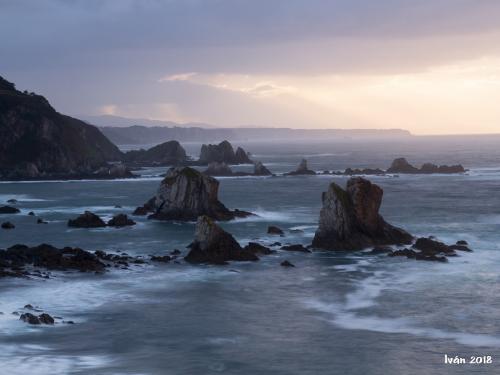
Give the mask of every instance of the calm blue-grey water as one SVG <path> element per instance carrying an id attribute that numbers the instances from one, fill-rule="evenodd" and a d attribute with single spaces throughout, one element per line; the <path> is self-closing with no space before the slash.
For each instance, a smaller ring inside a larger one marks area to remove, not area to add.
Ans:
<path id="1" fill-rule="evenodd" d="M 421 262 L 358 253 L 336 254 L 325 252 L 298 254 L 279 252 L 252 264 L 236 263 L 224 267 L 171 264 L 138 266 L 129 270 L 115 270 L 104 275 L 82 274 L 56 274 L 48 281 L 0 279 L 0 354 L 0 374 L 157 374 L 390 374 L 494 374 L 500 372 L 500 137 L 428 137 L 399 142 L 342 142 L 297 144 L 257 143 L 241 144 L 276 173 L 292 170 L 304 156 L 315 170 L 355 167 L 387 167 L 394 157 L 405 156 L 412 162 L 461 163 L 471 170 L 465 175 L 371 177 L 384 188 L 383 216 L 389 221 L 417 235 L 434 235 L 447 242 L 466 239 L 475 251 L 450 259 L 448 264 Z M 15 230 L 0 232 L 0 249 L 19 243 L 34 245 L 45 242 L 60 246 L 78 246 L 88 250 L 124 251 L 134 255 L 163 254 L 176 248 L 185 251 L 193 236 L 194 224 L 157 222 L 139 218 L 136 227 L 117 229 L 68 229 L 65 221 L 88 209 L 107 218 L 118 212 L 130 212 L 154 194 L 164 169 L 144 170 L 142 179 L 119 181 L 0 183 L 0 203 L 15 197 L 23 213 L 0 218 L 15 223 Z M 344 177 L 321 176 L 258 178 L 221 178 L 220 198 L 228 207 L 254 211 L 259 217 L 222 224 L 243 244 L 253 239 L 269 244 L 277 239 L 266 234 L 266 227 L 271 224 L 287 229 L 303 229 L 303 233 L 288 234 L 281 242 L 309 244 L 317 224 L 321 194 L 332 180 L 344 184 Z M 51 314 L 75 321 L 76 325 L 57 325 L 53 327 L 29 327 L 11 313 L 28 303 L 39 306 Z M 493 365 L 444 365 L 444 356 L 492 355 Z M 49 221 L 49 225 L 37 225 L 29 210 Z M 286 258 L 297 266 L 290 269 L 278 266 Z M 188 153 L 196 155 L 200 145 L 187 144 Z"/>

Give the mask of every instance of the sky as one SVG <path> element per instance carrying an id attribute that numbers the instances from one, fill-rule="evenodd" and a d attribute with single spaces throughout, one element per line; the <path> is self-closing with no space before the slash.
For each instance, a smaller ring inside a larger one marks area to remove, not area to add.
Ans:
<path id="1" fill-rule="evenodd" d="M 0 0 L 0 75 L 16 83 L 16 87 L 45 95 L 58 111 L 76 116 L 109 114 L 118 116 L 187 122 L 202 122 L 222 126 L 267 126 L 305 128 L 402 128 L 418 134 L 500 133 L 500 0 L 132 0 Z"/>

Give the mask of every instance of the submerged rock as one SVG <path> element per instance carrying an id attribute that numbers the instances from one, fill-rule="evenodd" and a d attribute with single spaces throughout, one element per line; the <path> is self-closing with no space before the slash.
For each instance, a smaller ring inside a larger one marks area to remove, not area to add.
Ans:
<path id="1" fill-rule="evenodd" d="M 107 225 L 110 226 L 116 227 L 131 226 L 136 224 L 136 222 L 132 220 L 125 214 L 118 214 L 114 216 L 113 217 L 113 218 L 108 221 Z"/>
<path id="2" fill-rule="evenodd" d="M 217 220 L 230 220 L 236 217 L 245 217 L 253 214 L 248 212 L 237 210 L 232 211 L 225 207 L 218 199 L 218 194 L 219 182 L 214 178 L 205 175 L 194 169 L 187 167 L 169 169 L 166 176 L 162 181 L 152 204 L 153 213 L 150 218 L 162 220 L 175 220 L 190 221 L 195 220 L 202 215 L 206 215 Z"/>
<path id="3" fill-rule="evenodd" d="M 15 227 L 15 225 L 10 222 L 5 222 L 1 224 L 1 228 L 4 229 L 14 229 Z"/>
<path id="4" fill-rule="evenodd" d="M 302 245 L 300 244 L 295 244 L 293 245 L 286 245 L 281 247 L 281 250 L 297 252 L 311 253 L 311 251 Z"/>
<path id="5" fill-rule="evenodd" d="M 378 212 L 382 201 L 383 191 L 379 186 L 361 177 L 350 178 L 345 191 L 335 183 L 331 183 L 327 192 L 322 194 L 323 207 L 320 212 L 319 226 L 315 234 L 312 245 L 313 247 L 330 250 L 360 250 L 370 246 L 411 243 L 413 237 L 404 230 L 388 224 Z"/>
<path id="6" fill-rule="evenodd" d="M 259 259 L 255 254 L 248 250 L 243 249 L 230 233 L 225 231 L 219 226 L 209 217 L 205 215 L 199 217 L 196 225 L 195 240 L 191 245 L 191 249 L 187 256 L 184 258 L 187 262 L 194 263 L 224 264 L 229 261 L 255 261 Z"/>
<path id="7" fill-rule="evenodd" d="M 258 243 L 253 242 L 249 242 L 247 246 L 244 247 L 244 250 L 253 253 L 253 254 L 266 255 L 273 253 L 273 251 L 267 247 L 264 246 Z"/>
<path id="8" fill-rule="evenodd" d="M 267 232 L 268 234 L 284 236 L 284 231 L 280 228 L 276 226 L 268 226 Z"/>
<path id="9" fill-rule="evenodd" d="M 83 214 L 79 215 L 76 219 L 72 219 L 68 220 L 68 226 L 72 227 L 85 228 L 92 228 L 105 227 L 106 223 L 97 215 L 89 211 L 85 211 Z"/>
<path id="10" fill-rule="evenodd" d="M 0 214 L 13 214 L 20 213 L 20 211 L 18 208 L 9 206 L 0 206 Z"/>
<path id="11" fill-rule="evenodd" d="M 294 267 L 296 266 L 287 260 L 284 261 L 279 264 L 283 267 Z"/>
<path id="12" fill-rule="evenodd" d="M 296 170 L 285 174 L 286 175 L 314 175 L 317 173 L 313 171 L 308 169 L 307 160 L 303 158 Z"/>

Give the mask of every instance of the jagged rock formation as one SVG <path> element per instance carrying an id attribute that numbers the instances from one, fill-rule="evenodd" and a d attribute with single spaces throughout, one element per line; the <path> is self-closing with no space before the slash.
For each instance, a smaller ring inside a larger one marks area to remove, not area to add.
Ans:
<path id="1" fill-rule="evenodd" d="M 142 149 L 129 151 L 124 154 L 124 161 L 128 164 L 136 166 L 149 165 L 168 165 L 175 166 L 184 164 L 187 160 L 187 156 L 185 151 L 178 141 L 173 140 L 159 144 L 147 150 Z"/>
<path id="2" fill-rule="evenodd" d="M 121 160 L 122 154 L 117 147 L 113 144 L 95 127 L 77 119 L 60 114 L 54 110 L 46 99 L 42 96 L 16 90 L 14 85 L 0 77 L 0 179 L 78 178 L 93 176 L 93 172 L 106 165 L 108 161 L 116 161 Z"/>
<path id="3" fill-rule="evenodd" d="M 259 259 L 254 253 L 247 249 L 243 249 L 230 233 L 225 231 L 219 226 L 209 217 L 204 215 L 198 218 L 196 226 L 195 238 L 194 242 L 190 245 L 191 249 L 187 256 L 184 258 L 187 262 L 194 263 L 201 263 L 224 264 L 229 261 L 255 261 Z"/>
<path id="4" fill-rule="evenodd" d="M 0 214 L 13 214 L 20 213 L 20 211 L 18 208 L 10 206 L 0 206 Z"/>
<path id="5" fill-rule="evenodd" d="M 258 161 L 254 163 L 254 175 L 257 176 L 268 176 L 272 175 L 272 173 L 269 169 L 264 166 L 262 162 Z"/>
<path id="6" fill-rule="evenodd" d="M 113 217 L 113 218 L 109 220 L 107 224 L 108 226 L 117 227 L 131 226 L 136 224 L 136 222 L 135 222 L 129 218 L 126 214 L 118 214 L 114 216 Z"/>
<path id="7" fill-rule="evenodd" d="M 234 174 L 233 173 L 230 167 L 224 162 L 209 162 L 208 167 L 203 173 L 209 176 L 231 176 Z"/>
<path id="8" fill-rule="evenodd" d="M 162 220 L 177 220 L 190 221 L 195 220 L 202 215 L 206 215 L 217 220 L 230 220 L 236 217 L 245 217 L 251 215 L 250 213 L 238 210 L 231 211 L 222 204 L 218 199 L 218 193 L 219 183 L 216 179 L 205 175 L 189 167 L 181 167 L 179 168 L 170 168 L 166 176 L 160 185 L 151 207 L 154 212 L 150 217 L 151 218 Z"/>
<path id="9" fill-rule="evenodd" d="M 320 214 L 319 226 L 315 234 L 312 245 L 313 247 L 330 250 L 360 250 L 370 246 L 394 244 L 406 244 L 411 242 L 413 237 L 405 231 L 387 223 L 379 213 L 379 209 L 382 201 L 383 191 L 380 187 L 363 178 L 355 177 L 348 180 L 346 191 L 334 183 L 330 184 L 328 191 L 323 193 L 322 199 L 323 205 Z"/>
<path id="10" fill-rule="evenodd" d="M 392 162 L 391 166 L 387 169 L 387 173 L 415 174 L 426 174 L 441 173 L 446 174 L 463 173 L 467 170 L 461 165 L 454 165 L 450 166 L 446 165 L 437 166 L 437 165 L 431 163 L 427 163 L 423 164 L 421 168 L 417 168 L 412 165 L 404 158 L 397 158 Z"/>
<path id="11" fill-rule="evenodd" d="M 388 256 L 393 257 L 403 256 L 412 259 L 430 261 L 448 262 L 448 257 L 453 257 L 457 256 L 456 250 L 457 251 L 473 252 L 468 246 L 467 242 L 463 241 L 459 241 L 453 245 L 447 245 L 432 238 L 427 238 L 423 237 L 417 239 L 415 243 L 413 244 L 411 249 L 409 248 L 400 249 L 393 251 L 389 250 Z"/>
<path id="12" fill-rule="evenodd" d="M 314 175 L 317 173 L 313 171 L 308 169 L 307 161 L 306 159 L 302 159 L 297 169 L 296 170 L 285 174 L 286 175 Z"/>
<path id="13" fill-rule="evenodd" d="M 251 164 L 252 162 L 248 156 L 248 155 L 242 148 L 238 147 L 236 153 L 235 153 L 231 144 L 226 140 L 217 145 L 209 144 L 203 144 L 200 152 L 199 163 L 204 164 L 208 164 L 212 162 L 217 162 L 221 163 L 224 162 L 228 164 Z"/>

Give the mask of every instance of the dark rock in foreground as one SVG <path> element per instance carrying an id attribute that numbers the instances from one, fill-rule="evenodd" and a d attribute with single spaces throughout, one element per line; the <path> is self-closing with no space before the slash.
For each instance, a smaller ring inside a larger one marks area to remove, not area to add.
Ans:
<path id="1" fill-rule="evenodd" d="M 284 261 L 279 264 L 284 267 L 294 267 L 296 266 L 287 260 Z"/>
<path id="2" fill-rule="evenodd" d="M 20 210 L 18 208 L 10 206 L 1 206 L 0 209 L 0 214 L 15 214 L 20 212 Z"/>
<path id="3" fill-rule="evenodd" d="M 188 167 L 181 168 L 171 168 L 162 182 L 152 203 L 153 214 L 149 217 L 161 220 L 174 220 L 191 221 L 195 220 L 202 215 L 206 215 L 217 220 L 229 220 L 239 217 L 245 217 L 252 214 L 244 211 L 236 210 L 232 211 L 225 207 L 218 199 L 218 194 L 219 182 L 215 179 Z"/>
<path id="4" fill-rule="evenodd" d="M 43 313 L 37 316 L 31 313 L 24 313 L 20 315 L 20 320 L 32 325 L 39 325 L 44 324 L 49 325 L 53 325 L 55 322 L 53 317 L 46 313 Z"/>
<path id="5" fill-rule="evenodd" d="M 73 248 L 67 247 L 60 249 L 50 245 L 44 244 L 34 247 L 30 247 L 23 245 L 16 245 L 11 247 L 6 250 L 0 250 L 0 269 L 7 268 L 18 268 L 28 265 L 45 268 L 51 270 L 65 270 L 70 269 L 82 271 L 91 271 L 98 272 L 103 271 L 105 266 L 94 254 L 78 248 Z"/>
<path id="6" fill-rule="evenodd" d="M 108 221 L 107 225 L 109 226 L 118 227 L 131 226 L 136 224 L 136 222 L 132 220 L 125 214 L 118 214 L 112 217 L 112 219 Z"/>
<path id="7" fill-rule="evenodd" d="M 76 219 L 72 219 L 68 220 L 68 226 L 72 227 L 83 228 L 92 228 L 105 227 L 106 223 L 98 216 L 89 211 L 85 211 L 84 214 L 79 215 Z"/>
<path id="8" fill-rule="evenodd" d="M 197 222 L 194 242 L 191 245 L 191 249 L 187 256 L 184 258 L 187 262 L 194 263 L 224 264 L 229 261 L 255 261 L 259 259 L 255 254 L 248 250 L 243 249 L 230 233 L 225 231 L 219 226 L 208 216 L 200 216 Z"/>
<path id="9" fill-rule="evenodd" d="M 411 243 L 413 237 L 404 230 L 388 224 L 378 212 L 382 201 L 383 191 L 378 185 L 360 177 L 348 179 L 346 190 L 332 182 L 327 192 L 322 194 L 323 207 L 320 213 L 319 227 L 316 232 L 311 246 L 328 250 L 359 250 L 371 246 L 395 244 L 406 244 Z"/>
<path id="10" fill-rule="evenodd" d="M 316 175 L 316 172 L 308 169 L 307 160 L 303 158 L 296 170 L 285 174 L 286 175 Z"/>

